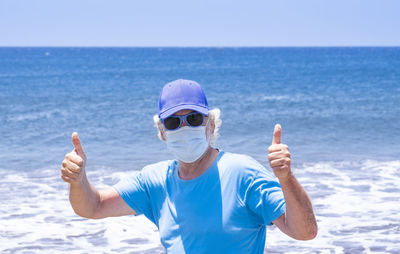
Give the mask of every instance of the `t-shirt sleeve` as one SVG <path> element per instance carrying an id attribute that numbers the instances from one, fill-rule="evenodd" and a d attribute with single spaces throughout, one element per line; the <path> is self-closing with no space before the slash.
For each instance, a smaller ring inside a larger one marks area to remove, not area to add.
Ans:
<path id="1" fill-rule="evenodd" d="M 269 172 L 265 172 L 266 170 L 264 167 L 263 170 L 258 171 L 248 186 L 245 198 L 245 203 L 248 208 L 263 219 L 265 225 L 272 225 L 272 221 L 276 220 L 278 218 L 284 213 L 286 209 L 286 205 L 281 187 L 279 183 L 275 180 Z"/>
<path id="2" fill-rule="evenodd" d="M 151 203 L 149 194 L 147 189 L 145 180 L 144 179 L 143 172 L 138 172 L 137 174 L 125 178 L 115 185 L 113 186 L 117 191 L 123 199 L 136 213 L 136 215 L 144 214 L 148 218 L 154 222 L 154 219 L 151 210 Z"/>

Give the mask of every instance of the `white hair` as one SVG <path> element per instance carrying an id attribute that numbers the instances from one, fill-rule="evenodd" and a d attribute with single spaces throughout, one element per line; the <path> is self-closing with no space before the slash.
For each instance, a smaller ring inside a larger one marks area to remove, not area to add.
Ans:
<path id="1" fill-rule="evenodd" d="M 222 123 L 222 121 L 220 118 L 221 111 L 218 107 L 208 111 L 209 115 L 207 116 L 209 117 L 207 125 L 213 122 L 215 127 L 213 132 L 209 138 L 209 144 L 213 147 L 214 147 L 217 139 L 218 139 L 219 135 L 219 130 Z M 162 139 L 160 129 L 160 128 L 164 130 L 165 130 L 165 128 L 157 114 L 153 116 L 154 126 L 157 128 L 158 132 L 158 136 L 161 141 Z"/>

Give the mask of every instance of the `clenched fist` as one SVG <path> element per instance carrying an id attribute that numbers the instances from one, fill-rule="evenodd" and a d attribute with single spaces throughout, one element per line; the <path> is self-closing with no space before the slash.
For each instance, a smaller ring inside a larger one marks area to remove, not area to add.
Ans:
<path id="1" fill-rule="evenodd" d="M 79 138 L 78 133 L 74 132 L 72 135 L 72 140 L 74 148 L 70 153 L 66 154 L 64 159 L 62 163 L 61 174 L 61 178 L 66 182 L 72 184 L 77 183 L 81 183 L 84 176 L 85 175 L 86 157 Z"/>
<path id="2" fill-rule="evenodd" d="M 271 168 L 273 169 L 274 173 L 278 179 L 283 179 L 287 177 L 291 174 L 291 165 L 290 154 L 288 146 L 284 144 L 281 144 L 281 136 L 282 130 L 280 125 L 276 123 L 274 130 L 272 145 L 268 149 L 269 154 L 268 155 L 269 160 Z"/>

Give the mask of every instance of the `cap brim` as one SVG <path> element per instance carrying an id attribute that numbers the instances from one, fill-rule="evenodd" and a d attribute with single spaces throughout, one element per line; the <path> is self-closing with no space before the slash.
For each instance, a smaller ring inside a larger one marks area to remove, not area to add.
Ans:
<path id="1" fill-rule="evenodd" d="M 208 108 L 203 107 L 196 105 L 179 105 L 175 107 L 169 109 L 164 112 L 162 112 L 159 116 L 160 119 L 164 119 L 172 115 L 181 110 L 192 110 L 197 111 L 205 115 L 208 115 Z"/>

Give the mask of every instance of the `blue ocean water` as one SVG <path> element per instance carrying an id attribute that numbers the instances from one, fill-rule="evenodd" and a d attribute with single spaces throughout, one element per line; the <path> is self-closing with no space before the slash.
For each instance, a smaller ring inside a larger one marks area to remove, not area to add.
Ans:
<path id="1" fill-rule="evenodd" d="M 19 170 L 30 170 L 54 163 L 58 163 L 70 146 L 70 133 L 78 131 L 86 148 L 97 165 L 110 165 L 109 160 L 116 169 L 138 169 L 150 162 L 170 157 L 156 137 L 151 116 L 157 112 L 157 101 L 162 84 L 178 78 L 194 79 L 203 85 L 211 107 L 221 108 L 223 123 L 219 145 L 224 150 L 247 153 L 261 159 L 270 142 L 274 123 L 281 123 L 283 130 L 283 142 L 289 144 L 297 162 L 303 162 L 327 160 L 398 159 L 400 151 L 400 48 L 0 48 L 0 129 L 2 136 L 0 160 L 7 170 Z"/>
<path id="2" fill-rule="evenodd" d="M 124 173 L 141 169 L 144 165 L 172 157 L 158 137 L 151 117 L 157 113 L 157 101 L 161 87 L 167 82 L 180 78 L 196 80 L 204 87 L 211 108 L 220 107 L 223 121 L 217 146 L 223 150 L 251 155 L 267 166 L 266 151 L 271 142 L 274 124 L 281 123 L 283 131 L 282 141 L 289 145 L 296 173 L 311 195 L 323 225 L 319 238 L 303 246 L 284 238 L 273 230 L 270 239 L 277 239 L 276 243 L 267 242 L 267 250 L 274 253 L 287 252 L 297 246 L 296 253 L 308 253 L 312 250 L 359 253 L 376 250 L 385 252 L 400 251 L 399 243 L 386 236 L 400 237 L 400 218 L 393 213 L 379 214 L 369 206 L 375 198 L 382 208 L 393 209 L 398 199 L 400 172 L 400 48 L 354 48 L 0 48 L 0 130 L 2 137 L 0 144 L 0 177 L 1 201 L 0 222 L 22 223 L 17 231 L 11 224 L 0 232 L 0 242 L 17 238 L 16 245 L 8 244 L 5 251 L 11 252 L 23 249 L 44 249 L 51 241 L 57 250 L 65 251 L 64 241 L 74 239 L 74 233 L 61 231 L 59 237 L 43 236 L 36 230 L 37 226 L 51 225 L 58 231 L 67 222 L 52 214 L 55 208 L 50 205 L 37 212 L 37 203 L 42 203 L 42 194 L 66 209 L 56 210 L 72 220 L 77 220 L 68 204 L 68 189 L 59 176 L 60 164 L 65 154 L 72 149 L 71 132 L 78 131 L 88 158 L 87 172 L 93 175 L 92 181 L 100 185 L 114 184 Z M 111 237 L 110 228 L 125 222 L 87 224 L 82 234 L 86 240 L 96 246 L 108 238 L 109 253 L 122 243 Z M 141 247 L 141 251 L 160 249 L 157 239 L 152 242 L 154 230 L 142 229 L 147 232 L 141 241 L 128 238 L 124 240 L 126 251 L 132 251 L 132 245 Z M 359 234 L 367 240 L 371 231 L 383 239 L 371 247 L 370 240 L 360 243 L 346 241 L 346 233 Z M 362 228 L 368 220 L 382 218 L 380 227 Z M 332 207 L 332 203 L 341 198 L 349 201 L 348 206 Z M 337 223 L 336 218 L 342 218 L 358 229 Z M 76 240 L 75 251 L 85 249 Z M 99 241 L 92 235 L 93 230 L 100 233 Z M 288 243 L 288 249 L 279 247 L 281 241 Z M 29 197 L 23 194 L 32 190 L 36 194 Z M 83 230 L 76 224 L 71 224 L 74 230 Z M 27 224 L 32 226 L 27 232 L 23 229 Z M 22 210 L 20 203 L 27 205 Z"/>

